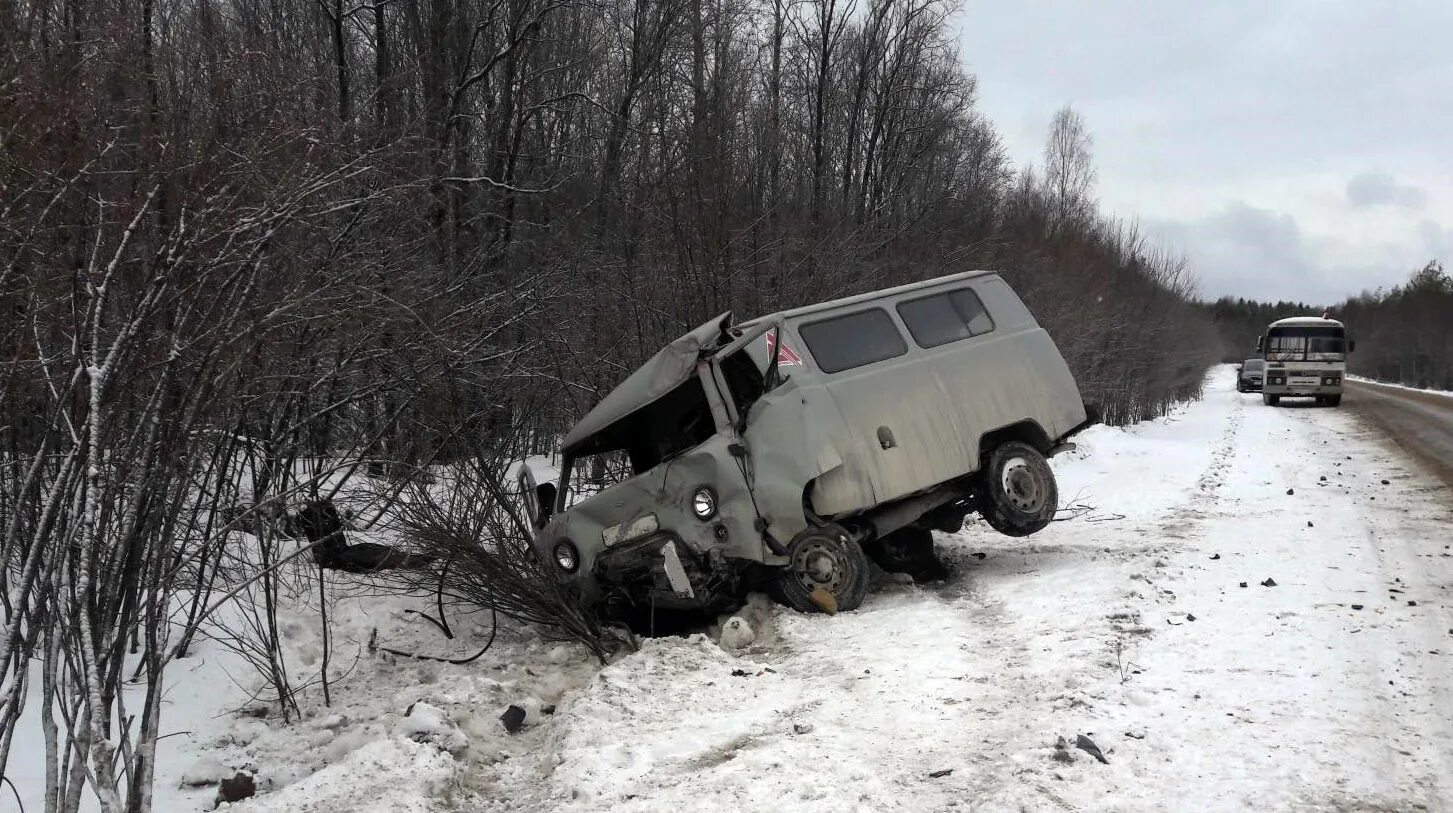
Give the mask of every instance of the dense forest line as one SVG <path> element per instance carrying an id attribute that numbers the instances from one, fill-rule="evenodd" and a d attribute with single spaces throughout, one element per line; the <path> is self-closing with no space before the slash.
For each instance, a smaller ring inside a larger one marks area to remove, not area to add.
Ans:
<path id="1" fill-rule="evenodd" d="M 525 446 L 543 448 L 661 342 L 728 308 L 742 316 L 974 267 L 1001 267 L 1057 339 L 1089 400 L 1117 424 L 1157 415 L 1198 391 L 1217 342 L 1184 266 L 1096 212 L 1089 130 L 1069 108 L 1054 117 L 1038 172 L 1012 166 L 993 127 L 975 108 L 975 82 L 958 55 L 952 0 L 228 0 L 0 0 L 0 578 L 0 772 L 28 695 L 64 716 L 46 722 L 49 810 L 74 810 L 92 792 L 106 811 L 148 809 L 165 671 L 214 609 L 232 599 L 258 609 L 248 648 L 286 715 L 289 682 L 327 681 L 327 662 L 308 679 L 282 665 L 270 616 L 295 549 L 275 540 L 263 518 L 362 482 L 392 501 L 419 467 L 447 458 L 504 462 Z M 247 559 L 227 540 L 243 527 L 255 531 Z"/>
<path id="2" fill-rule="evenodd" d="M 1205 307 L 1216 325 L 1227 351 L 1223 361 L 1238 361 L 1255 355 L 1256 340 L 1270 322 L 1287 316 L 1328 314 L 1344 323 L 1358 347 L 1348 358 L 1348 371 L 1373 379 L 1419 387 L 1453 390 L 1453 280 L 1436 259 L 1413 273 L 1403 285 L 1366 292 L 1334 305 L 1326 306 L 1287 302 L 1267 303 L 1224 297 Z"/>

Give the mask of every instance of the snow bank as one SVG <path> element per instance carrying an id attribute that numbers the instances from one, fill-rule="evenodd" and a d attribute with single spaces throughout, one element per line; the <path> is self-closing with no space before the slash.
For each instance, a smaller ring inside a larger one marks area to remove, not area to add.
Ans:
<path id="1" fill-rule="evenodd" d="M 348 754 L 341 762 L 327 767 L 276 792 L 230 805 L 223 805 L 220 809 L 262 813 L 432 813 L 452 808 L 453 797 L 458 787 L 459 763 L 434 745 L 415 742 L 402 736 L 369 742 Z"/>

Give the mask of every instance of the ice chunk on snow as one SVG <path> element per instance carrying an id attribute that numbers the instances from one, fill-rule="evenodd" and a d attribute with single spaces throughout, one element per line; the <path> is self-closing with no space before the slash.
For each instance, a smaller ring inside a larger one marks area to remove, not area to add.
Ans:
<path id="1" fill-rule="evenodd" d="M 720 638 L 720 644 L 723 649 L 729 651 L 737 651 L 751 644 L 755 639 L 755 633 L 751 626 L 741 616 L 732 616 L 722 626 Z"/>
<path id="2" fill-rule="evenodd" d="M 183 774 L 181 781 L 183 785 L 195 787 L 216 784 L 233 774 L 218 761 L 210 757 L 201 757 Z"/>
<path id="3" fill-rule="evenodd" d="M 469 740 L 449 719 L 447 713 L 435 706 L 421 701 L 414 704 L 409 713 L 398 725 L 398 733 L 416 742 L 430 743 L 452 754 L 461 752 L 467 747 Z"/>

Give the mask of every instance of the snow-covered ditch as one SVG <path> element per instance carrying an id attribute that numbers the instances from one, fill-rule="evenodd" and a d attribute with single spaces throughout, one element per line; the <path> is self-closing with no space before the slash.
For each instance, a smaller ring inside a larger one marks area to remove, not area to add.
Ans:
<path id="1" fill-rule="evenodd" d="M 719 632 L 653 640 L 601 668 L 579 647 L 542 640 L 534 630 L 502 621 L 494 647 L 468 665 L 387 656 L 369 643 L 452 658 L 473 654 L 489 638 L 489 617 L 450 617 L 458 637 L 448 641 L 413 611 L 433 610 L 340 576 L 333 580 L 333 682 L 329 707 L 316 686 L 304 693 L 303 720 L 285 724 L 249 698 L 259 682 L 213 641 L 173 669 L 158 791 L 158 810 L 210 810 L 217 793 L 210 781 L 242 771 L 255 776 L 257 795 L 228 809 L 260 811 L 689 810 L 1140 810 L 1193 809 L 1434 810 L 1453 808 L 1453 566 L 1450 495 L 1343 410 L 1264 407 L 1255 395 L 1238 396 L 1224 367 L 1209 380 L 1206 398 L 1162 420 L 1123 430 L 1095 427 L 1079 438 L 1079 450 L 1054 459 L 1066 520 L 1025 541 L 1000 537 L 979 523 L 938 541 L 956 573 L 946 584 L 922 587 L 884 576 L 860 610 L 830 617 L 798 615 L 755 598 L 721 642 Z M 290 660 L 304 669 L 320 656 L 319 624 L 312 612 L 286 610 L 283 619 Z M 524 726 L 509 734 L 500 717 L 511 704 L 525 711 Z M 1075 745 L 1094 742 L 1105 763 Z"/>

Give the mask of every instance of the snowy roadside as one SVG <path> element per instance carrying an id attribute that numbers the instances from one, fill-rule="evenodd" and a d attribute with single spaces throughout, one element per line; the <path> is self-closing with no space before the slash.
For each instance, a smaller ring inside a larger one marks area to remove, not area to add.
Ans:
<path id="1" fill-rule="evenodd" d="M 1448 548 L 1449 492 L 1402 465 L 1346 412 L 1270 407 L 1235 393 L 1228 369 L 1210 380 L 1205 400 L 1163 420 L 1124 431 L 1097 427 L 1081 439 L 1082 451 L 1055 462 L 1064 498 L 1096 509 L 1027 540 L 1007 540 L 977 525 L 945 542 L 959 576 L 938 591 L 898 585 L 875 593 L 860 611 L 828 619 L 770 612 L 768 641 L 734 660 L 704 641 L 662 641 L 606 671 L 569 705 L 556 738 L 561 762 L 531 805 L 581 810 L 766 809 L 838 810 L 1025 809 L 1444 809 L 1453 804 L 1453 695 L 1453 555 Z M 1080 734 L 1097 744 L 1109 762 L 1103 765 L 1073 746 Z"/>
<path id="2" fill-rule="evenodd" d="M 1386 382 L 1360 376 L 1349 375 L 1346 379 L 1364 384 L 1419 393 L 1423 393 L 1453 398 L 1453 391 L 1440 389 L 1420 388 L 1401 384 Z"/>
<path id="3" fill-rule="evenodd" d="M 409 609 L 431 610 L 339 578 L 334 589 L 334 656 L 341 669 L 330 709 L 309 689 L 301 723 L 254 716 L 240 688 L 248 679 L 210 643 L 176 669 L 164 728 L 192 733 L 163 741 L 158 810 L 210 810 L 216 787 L 183 788 L 180 781 L 254 773 L 259 796 L 226 809 L 263 811 L 656 810 L 1236 809 L 1448 809 L 1453 802 L 1453 575 L 1450 492 L 1407 464 L 1345 410 L 1264 407 L 1255 395 L 1237 395 L 1229 367 L 1212 375 L 1204 401 L 1128 430 L 1094 427 L 1054 463 L 1068 519 L 1025 541 L 1001 537 L 978 523 L 938 542 L 956 567 L 948 584 L 925 588 L 886 578 L 860 610 L 831 617 L 798 615 L 758 601 L 742 613 L 757 635 L 745 649 L 728 651 L 706 636 L 659 639 L 601 669 L 579 648 L 541 641 L 531 630 L 502 623 L 495 646 L 473 663 L 458 665 L 399 658 L 370 650 L 369 641 L 449 657 L 472 655 L 489 637 L 489 618 L 453 618 L 458 638 L 449 642 Z M 317 663 L 317 619 L 290 614 L 283 620 L 293 663 Z M 523 729 L 509 735 L 498 717 L 512 703 L 527 712 Z M 1107 764 L 1074 746 L 1081 734 L 1100 747 Z"/>

